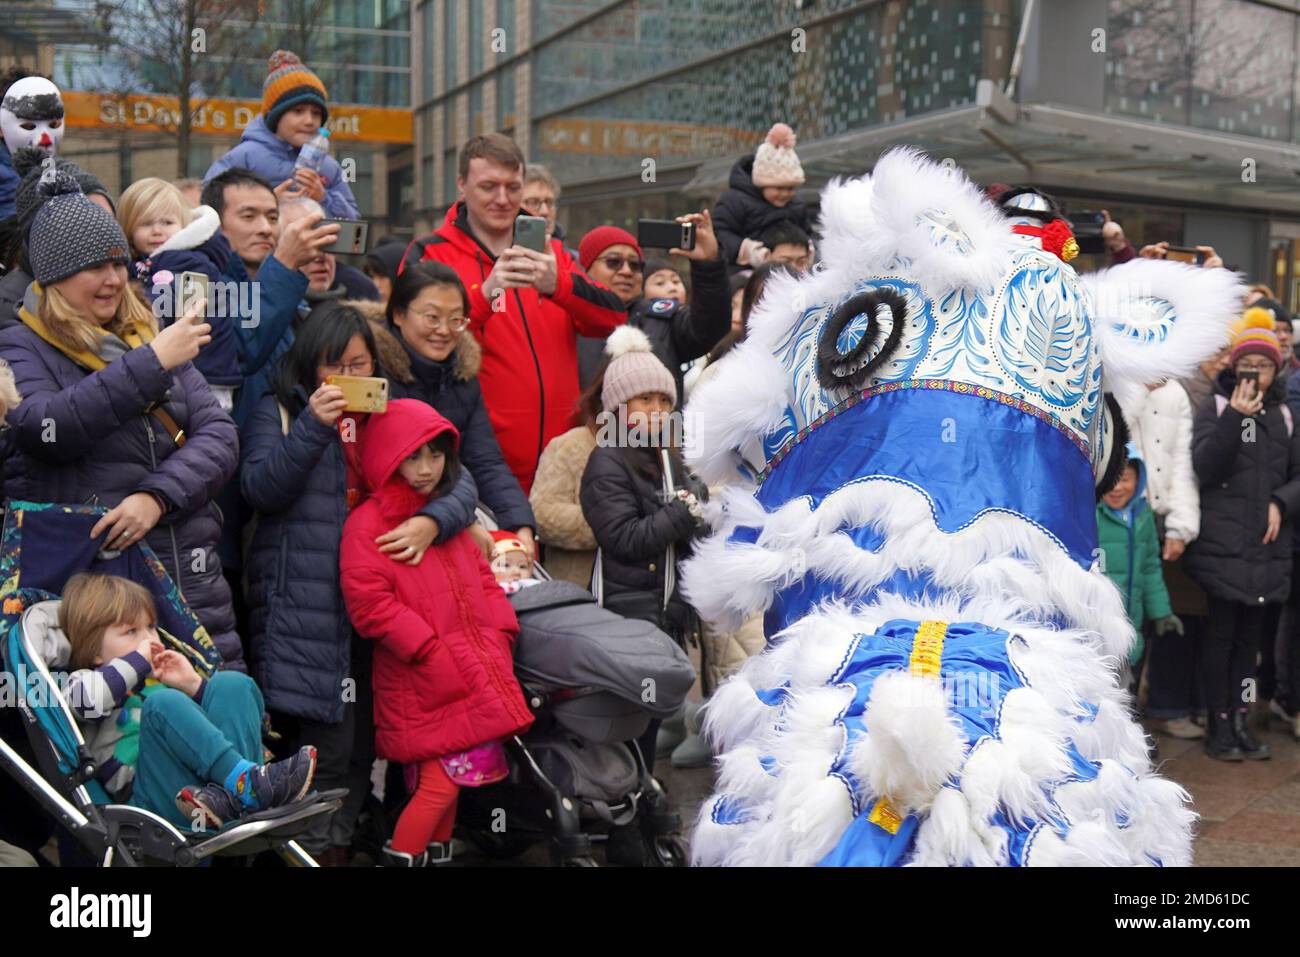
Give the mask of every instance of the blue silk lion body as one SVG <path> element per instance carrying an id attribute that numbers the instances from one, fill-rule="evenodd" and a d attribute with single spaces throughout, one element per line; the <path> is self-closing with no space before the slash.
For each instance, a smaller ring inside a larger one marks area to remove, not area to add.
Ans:
<path id="1" fill-rule="evenodd" d="M 1116 672 L 1134 637 L 1118 592 L 1096 566 L 1095 488 L 1116 453 L 1116 408 L 1105 397 L 1187 373 L 1222 344 L 1241 301 L 1239 279 L 1229 272 L 1144 260 L 1083 277 L 1027 235 L 960 173 L 907 149 L 883 155 L 871 177 L 831 183 L 822 199 L 822 265 L 807 278 L 773 276 L 750 319 L 747 338 L 696 391 L 687 409 L 688 461 L 720 492 L 713 530 L 684 569 L 686 595 L 721 628 L 762 612 L 768 647 L 719 688 L 706 711 L 706 730 L 718 756 L 717 793 L 703 806 L 691 846 L 695 863 L 739 865 L 1187 865 L 1194 817 L 1184 790 L 1153 773 L 1146 744 Z"/>

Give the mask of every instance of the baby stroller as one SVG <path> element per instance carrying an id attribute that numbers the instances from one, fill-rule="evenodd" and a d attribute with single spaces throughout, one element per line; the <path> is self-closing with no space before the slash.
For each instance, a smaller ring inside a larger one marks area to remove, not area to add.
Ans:
<path id="1" fill-rule="evenodd" d="M 491 857 L 509 860 L 542 840 L 548 843 L 554 863 L 564 866 L 595 866 L 591 847 L 616 833 L 644 842 L 645 859 L 651 866 L 685 866 L 686 854 L 678 816 L 668 808 L 666 796 L 635 741 L 655 718 L 667 718 L 681 707 L 694 680 L 694 670 L 684 651 L 666 634 L 645 621 L 623 618 L 599 606 L 591 593 L 569 582 L 551 580 L 536 563 L 535 574 L 542 581 L 510 596 L 521 626 L 515 656 L 515 674 L 537 719 L 529 731 L 508 741 L 509 777 L 497 784 L 461 790 L 458 821 L 463 836 Z"/>
<path id="2" fill-rule="evenodd" d="M 0 764 L 78 843 L 99 866 L 137 866 L 145 864 L 192 866 L 214 856 L 248 856 L 272 850 L 293 866 L 316 866 L 316 862 L 292 840 L 318 816 L 331 813 L 341 805 L 342 791 L 311 793 L 296 803 L 248 815 L 215 832 L 184 832 L 147 809 L 112 803 L 95 776 L 96 766 L 51 668 L 61 664 L 42 660 L 36 628 L 48 627 L 52 607 L 71 575 L 85 570 L 117 575 L 134 581 L 151 591 L 158 611 L 160 636 L 174 649 L 186 655 L 201 673 L 210 676 L 219 664 L 221 656 L 150 548 L 142 541 L 122 551 L 104 551 L 88 533 L 106 510 L 94 507 L 10 502 L 0 533 L 0 646 L 7 672 L 16 685 L 18 714 L 37 766 L 25 759 L 13 742 L 0 741 Z"/>

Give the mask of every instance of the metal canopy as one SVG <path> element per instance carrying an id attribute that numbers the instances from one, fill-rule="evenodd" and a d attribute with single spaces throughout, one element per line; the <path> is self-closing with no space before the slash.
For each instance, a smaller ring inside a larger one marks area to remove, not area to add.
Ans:
<path id="1" fill-rule="evenodd" d="M 1147 122 L 1126 116 L 1085 111 L 1052 104 L 1013 104 L 993 93 L 993 99 L 800 145 L 799 156 L 807 177 L 803 197 L 812 200 L 829 178 L 867 173 L 881 153 L 894 146 L 912 145 L 939 159 L 950 158 L 978 182 L 1027 182 L 1047 189 L 1126 196 L 1143 199 L 1300 215 L 1300 145 Z M 725 188 L 733 157 L 703 162 L 683 191 L 690 195 L 713 196 Z M 1245 168 L 1253 172 L 1254 182 L 1242 182 Z"/>
<path id="2" fill-rule="evenodd" d="M 40 3 L 9 0 L 0 4 L 0 40 L 12 43 L 47 44 L 69 43 L 74 44 L 94 44 L 107 40 L 104 32 L 95 22 L 93 13 L 89 10 L 65 6 L 56 7 Z"/>

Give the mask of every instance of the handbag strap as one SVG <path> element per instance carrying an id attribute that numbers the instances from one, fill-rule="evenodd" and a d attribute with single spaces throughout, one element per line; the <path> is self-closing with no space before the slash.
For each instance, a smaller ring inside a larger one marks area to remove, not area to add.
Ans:
<path id="1" fill-rule="evenodd" d="M 186 441 L 184 430 L 180 428 L 173 417 L 163 408 L 155 403 L 145 410 L 160 423 L 172 439 L 177 448 L 183 447 Z"/>

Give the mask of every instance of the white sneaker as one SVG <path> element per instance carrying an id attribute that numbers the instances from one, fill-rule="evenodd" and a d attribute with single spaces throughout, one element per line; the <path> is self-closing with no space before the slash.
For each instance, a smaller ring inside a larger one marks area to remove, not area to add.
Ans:
<path id="1" fill-rule="evenodd" d="M 1268 709 L 1270 713 L 1282 721 L 1288 724 L 1292 724 L 1293 718 L 1280 703 L 1276 698 L 1269 700 Z"/>
<path id="2" fill-rule="evenodd" d="M 1174 719 L 1156 722 L 1155 727 L 1157 731 L 1174 738 L 1186 740 L 1192 740 L 1204 738 L 1206 731 L 1187 717 L 1182 717 Z"/>

